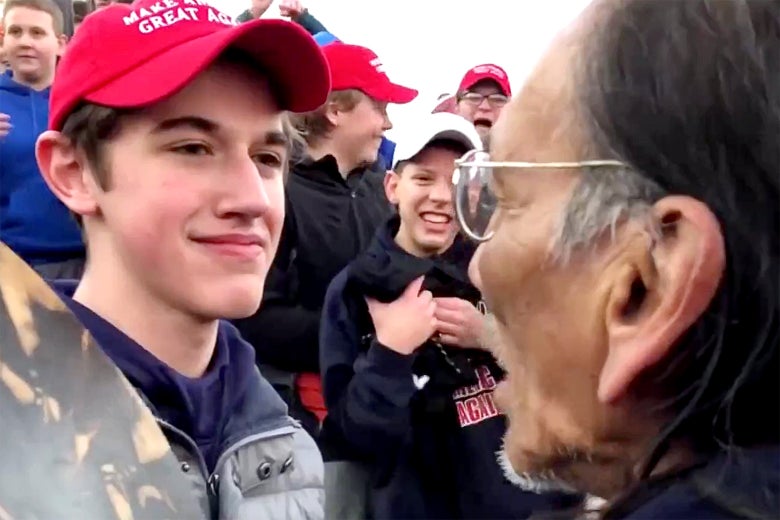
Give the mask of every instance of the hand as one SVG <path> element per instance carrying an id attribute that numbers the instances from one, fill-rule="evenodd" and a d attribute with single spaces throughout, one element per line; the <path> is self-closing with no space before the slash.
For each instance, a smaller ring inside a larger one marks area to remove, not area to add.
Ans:
<path id="1" fill-rule="evenodd" d="M 6 137 L 10 131 L 12 127 L 10 120 L 10 116 L 6 114 L 0 113 L 0 138 Z"/>
<path id="2" fill-rule="evenodd" d="M 473 305 L 467 301 L 459 298 L 437 298 L 434 300 L 436 305 L 435 314 L 440 341 L 444 344 L 466 348 L 482 348 L 480 340 L 484 326 L 484 315 Z"/>
<path id="3" fill-rule="evenodd" d="M 254 18 L 260 18 L 267 10 L 270 6 L 274 0 L 252 0 L 252 4 L 250 10 Z"/>
<path id="4" fill-rule="evenodd" d="M 435 320 L 434 316 L 435 304 L 429 291 L 421 291 L 423 276 L 414 281 L 407 287 L 399 298 L 389 303 L 382 303 L 374 299 L 366 298 L 369 312 L 373 321 L 378 342 L 384 346 L 402 355 L 409 355 L 426 342 L 435 333 Z"/>
<path id="5" fill-rule="evenodd" d="M 281 16 L 293 19 L 301 15 L 305 10 L 305 8 L 302 4 L 300 0 L 282 0 L 279 6 Z"/>

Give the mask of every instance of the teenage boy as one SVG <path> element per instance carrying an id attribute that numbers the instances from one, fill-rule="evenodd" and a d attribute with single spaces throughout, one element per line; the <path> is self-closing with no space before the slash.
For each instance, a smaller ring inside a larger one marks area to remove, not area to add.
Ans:
<path id="1" fill-rule="evenodd" d="M 54 79 L 56 62 L 64 48 L 63 14 L 52 0 L 9 0 L 5 5 L 3 20 L 5 30 L 3 48 L 10 67 L 0 78 L 0 203 L 0 239 L 45 277 L 56 278 L 62 277 L 75 278 L 79 276 L 83 268 L 85 250 L 79 229 L 66 208 L 52 193 L 41 176 L 35 157 L 35 143 L 40 134 L 46 130 L 49 108 L 50 87 Z"/>
<path id="2" fill-rule="evenodd" d="M 238 318 L 253 314 L 261 300 L 266 274 L 277 248 L 284 216 L 284 179 L 289 141 L 283 130 L 284 111 L 310 111 L 325 102 L 329 88 L 328 66 L 312 38 L 294 24 L 279 20 L 261 20 L 236 26 L 230 17 L 199 1 L 141 2 L 108 6 L 86 18 L 65 54 L 51 92 L 50 130 L 40 137 L 37 147 L 38 162 L 50 188 L 82 221 L 88 249 L 86 270 L 80 283 L 56 285 L 72 309 L 153 410 L 205 510 L 214 518 L 319 518 L 323 515 L 322 461 L 313 439 L 287 415 L 285 405 L 254 367 L 254 351 L 223 318 Z"/>
<path id="3" fill-rule="evenodd" d="M 511 87 L 507 73 L 504 69 L 494 64 L 480 64 L 468 70 L 463 77 L 457 90 L 455 112 L 473 123 L 484 143 L 486 143 L 491 129 L 511 97 Z"/>
<path id="4" fill-rule="evenodd" d="M 383 133 L 392 127 L 386 111 L 388 103 L 408 103 L 417 96 L 417 91 L 392 83 L 375 53 L 367 48 L 335 42 L 322 48 L 330 67 L 333 89 L 326 103 L 315 111 L 295 117 L 297 126 L 304 132 L 307 147 L 305 160 L 293 166 L 287 186 L 287 211 L 278 255 L 271 270 L 263 303 L 256 316 L 238 323 L 242 335 L 256 347 L 258 364 L 291 404 L 291 412 L 315 435 L 325 414 L 319 377 L 319 348 L 318 335 L 322 304 L 328 284 L 341 269 L 368 245 L 376 229 L 392 211 L 382 188 L 383 172 L 374 171 L 366 166 L 375 163 Z"/>
<path id="5" fill-rule="evenodd" d="M 492 356 L 479 346 L 484 317 L 477 309 L 481 294 L 468 282 L 467 267 L 474 247 L 458 237 L 452 198 L 452 182 L 455 160 L 468 150 L 480 147 L 480 138 L 473 126 L 460 116 L 442 113 L 428 115 L 404 135 L 398 146 L 398 162 L 385 179 L 386 195 L 399 211 L 378 231 L 372 245 L 333 280 L 327 292 L 320 336 L 323 388 L 328 411 L 319 440 L 326 462 L 327 511 L 354 519 L 354 501 L 360 490 L 360 482 L 345 483 L 345 476 L 359 473 L 340 470 L 338 464 L 358 464 L 368 469 L 367 516 L 374 518 L 527 518 L 531 512 L 562 505 L 553 497 L 523 492 L 506 481 L 496 460 L 506 426 L 492 399 L 493 390 L 503 375 Z M 340 509 L 339 500 L 350 505 Z"/>

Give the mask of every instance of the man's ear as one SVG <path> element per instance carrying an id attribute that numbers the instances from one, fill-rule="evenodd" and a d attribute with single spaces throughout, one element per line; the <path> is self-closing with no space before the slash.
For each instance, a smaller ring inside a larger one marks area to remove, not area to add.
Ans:
<path id="1" fill-rule="evenodd" d="M 599 380 L 598 395 L 601 402 L 613 403 L 626 394 L 631 384 L 643 371 L 656 364 L 667 355 L 678 340 L 699 318 L 708 307 L 718 288 L 725 268 L 725 247 L 721 229 L 715 216 L 706 205 L 693 198 L 684 196 L 669 196 L 654 204 L 654 217 L 661 227 L 661 236 L 649 247 L 650 237 L 643 233 L 634 234 L 623 252 L 625 261 L 617 272 L 607 303 L 605 321 L 609 341 L 607 355 Z"/>
<path id="2" fill-rule="evenodd" d="M 99 210 L 94 194 L 98 188 L 85 160 L 80 156 L 71 141 L 59 132 L 53 131 L 47 131 L 39 136 L 36 145 L 36 157 L 40 171 L 49 188 L 62 203 L 75 213 L 83 216 L 96 214 Z"/>
<path id="3" fill-rule="evenodd" d="M 391 204 L 396 205 L 399 203 L 398 190 L 398 186 L 400 178 L 399 174 L 392 170 L 387 170 L 384 180 L 384 187 L 386 196 L 388 200 Z"/>

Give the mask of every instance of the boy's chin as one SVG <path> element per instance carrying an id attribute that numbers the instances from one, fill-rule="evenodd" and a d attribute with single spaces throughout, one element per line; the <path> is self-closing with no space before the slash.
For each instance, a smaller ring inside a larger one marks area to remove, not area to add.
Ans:
<path id="1" fill-rule="evenodd" d="M 263 294 L 262 286 L 258 288 L 243 287 L 239 288 L 225 288 L 215 290 L 213 296 L 207 304 L 208 307 L 207 312 L 216 319 L 226 319 L 230 320 L 246 318 L 256 313 L 260 306 Z"/>

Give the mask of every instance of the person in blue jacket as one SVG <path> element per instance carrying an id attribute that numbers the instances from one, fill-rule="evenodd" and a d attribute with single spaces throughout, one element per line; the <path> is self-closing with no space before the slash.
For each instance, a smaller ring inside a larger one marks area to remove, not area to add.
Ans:
<path id="1" fill-rule="evenodd" d="M 0 78 L 0 183 L 0 239 L 44 276 L 56 278 L 78 276 L 82 270 L 85 252 L 79 228 L 67 209 L 50 191 L 40 173 L 35 156 L 35 144 L 39 135 L 46 130 L 49 113 L 49 97 L 57 60 L 64 47 L 63 16 L 56 4 L 49 0 L 10 0 L 5 4 L 4 23 L 5 28 L 4 47 L 10 68 Z"/>
<path id="2" fill-rule="evenodd" d="M 347 266 L 330 284 L 325 300 L 320 337 L 321 366 L 327 411 L 319 441 L 326 463 L 326 510 L 331 518 L 420 519 L 437 518 L 468 519 L 528 518 L 530 514 L 578 504 L 579 497 L 566 494 L 537 494 L 516 489 L 505 479 L 496 459 L 506 425 L 493 400 L 493 391 L 503 375 L 491 354 L 482 349 L 480 337 L 484 318 L 479 310 L 480 292 L 467 281 L 466 267 L 475 247 L 458 236 L 451 196 L 454 163 L 463 153 L 480 145 L 480 138 L 472 124 L 460 116 L 443 113 L 424 116 L 416 128 L 407 128 L 394 170 L 386 174 L 385 187 L 388 198 L 399 210 L 378 231 L 370 247 Z M 364 480 L 354 478 L 362 473 L 347 468 L 363 468 Z M 362 497 L 363 507 L 354 502 Z"/>

